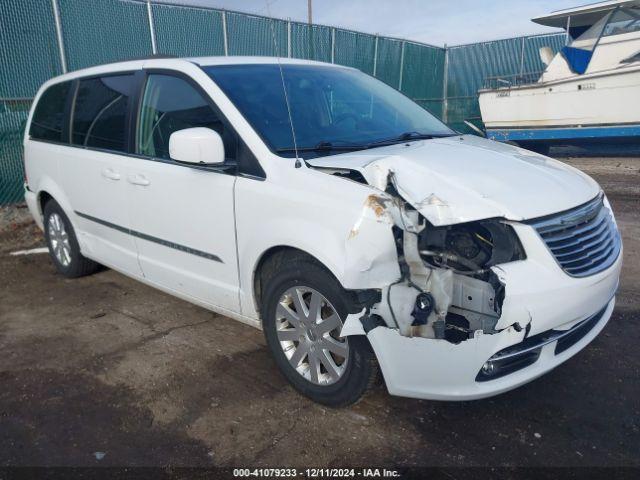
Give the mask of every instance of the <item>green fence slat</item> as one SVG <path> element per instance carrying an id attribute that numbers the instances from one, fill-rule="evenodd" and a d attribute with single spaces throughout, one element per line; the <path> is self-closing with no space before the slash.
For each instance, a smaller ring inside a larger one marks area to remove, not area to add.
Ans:
<path id="1" fill-rule="evenodd" d="M 229 12 L 226 14 L 227 22 L 229 55 L 274 56 L 287 56 L 287 25 L 286 21 Z"/>
<path id="2" fill-rule="evenodd" d="M 296 58 L 320 61 L 325 62 L 331 62 L 331 28 L 323 26 L 292 22 L 291 25 L 291 49 L 292 57 Z"/>
<path id="3" fill-rule="evenodd" d="M 0 101 L 0 205 L 13 203 L 23 200 L 23 179 L 24 178 L 22 141 L 24 128 L 28 114 L 28 110 L 31 103 L 28 99 L 18 101 Z"/>
<path id="4" fill-rule="evenodd" d="M 391 86 L 397 89 L 399 87 L 402 41 L 393 39 L 389 39 L 382 37 L 378 37 L 378 43 L 376 69 L 376 77 Z"/>
<path id="5" fill-rule="evenodd" d="M 153 52 L 146 4 L 142 2 L 115 0 L 59 0 L 60 12 L 65 48 L 69 71 L 100 64 L 150 56 Z"/>
<path id="6" fill-rule="evenodd" d="M 183 57 L 224 55 L 224 41 L 222 12 L 214 10 L 167 5 L 153 4 L 152 10 L 158 54 L 169 54 Z"/>
<path id="7" fill-rule="evenodd" d="M 373 74 L 375 43 L 375 36 L 346 30 L 336 29 L 335 34 L 335 63 L 356 68 L 368 74 Z"/>
<path id="8" fill-rule="evenodd" d="M 51 0 L 8 1 L 2 0 L 0 4 L 0 100 L 0 159 L 0 205 L 13 203 L 23 200 L 23 150 L 22 145 L 23 131 L 32 97 L 43 82 L 62 73 Z"/>
<path id="9" fill-rule="evenodd" d="M 444 49 L 405 42 L 401 91 L 441 119 L 443 111 L 443 92 L 445 53 Z"/>
<path id="10" fill-rule="evenodd" d="M 44 81 L 63 72 L 58 48 L 51 0 L 32 0 L 20 2 L 1 0 L 0 5 L 0 98 L 20 98 L 31 97 Z"/>

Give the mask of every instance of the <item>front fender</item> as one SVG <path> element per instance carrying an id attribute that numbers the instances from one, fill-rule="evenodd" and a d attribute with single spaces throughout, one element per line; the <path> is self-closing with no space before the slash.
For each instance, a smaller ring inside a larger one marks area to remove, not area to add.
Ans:
<path id="1" fill-rule="evenodd" d="M 242 311 L 244 315 L 257 317 L 253 288 L 253 280 L 256 268 L 265 252 L 274 247 L 287 246 L 303 251 L 317 259 L 335 276 L 344 288 L 352 290 L 378 288 L 397 280 L 400 275 L 396 247 L 392 229 L 393 221 L 384 211 L 384 206 L 372 201 L 372 188 L 339 179 L 332 179 L 329 175 L 313 172 L 312 184 L 324 180 L 320 186 L 311 186 L 303 192 L 280 187 L 275 183 L 263 182 L 250 184 L 248 180 L 239 179 L 236 186 L 236 215 Z M 332 180 L 342 187 L 341 191 L 329 192 Z"/>

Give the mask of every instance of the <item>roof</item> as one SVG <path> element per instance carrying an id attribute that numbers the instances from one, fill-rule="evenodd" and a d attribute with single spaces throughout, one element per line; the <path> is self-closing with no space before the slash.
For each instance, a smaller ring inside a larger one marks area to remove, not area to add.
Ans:
<path id="1" fill-rule="evenodd" d="M 566 28 L 567 24 L 567 19 L 571 17 L 571 27 L 589 26 L 592 25 L 602 18 L 605 13 L 614 9 L 620 6 L 640 6 L 640 0 L 609 0 L 606 1 L 594 3 L 572 8 L 555 11 L 550 14 L 538 17 L 532 19 L 532 21 L 541 25 L 560 28 Z"/>
<path id="2" fill-rule="evenodd" d="M 198 57 L 182 58 L 185 60 L 193 62 L 201 66 L 251 64 L 278 64 L 319 65 L 334 65 L 327 63 L 309 60 L 280 57 L 254 56 L 212 56 L 208 57 Z"/>
<path id="3" fill-rule="evenodd" d="M 339 68 L 352 68 L 344 66 L 321 62 L 283 57 L 249 56 L 227 56 L 193 57 L 187 58 L 157 55 L 146 58 L 129 60 L 103 64 L 72 71 L 48 80 L 44 85 L 70 80 L 87 76 L 99 75 L 122 71 L 129 71 L 161 65 L 166 66 L 175 66 L 189 64 L 201 66 L 226 65 L 265 64 L 282 64 L 313 65 Z"/>

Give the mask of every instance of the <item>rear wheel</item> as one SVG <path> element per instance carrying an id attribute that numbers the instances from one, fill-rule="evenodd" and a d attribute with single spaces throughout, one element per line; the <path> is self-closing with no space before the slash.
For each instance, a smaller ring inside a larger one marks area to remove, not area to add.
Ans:
<path id="1" fill-rule="evenodd" d="M 348 309 L 347 294 L 331 274 L 311 259 L 284 263 L 267 281 L 263 299 L 263 325 L 265 338 L 279 368 L 292 385 L 300 392 L 316 402 L 335 407 L 349 405 L 359 400 L 377 376 L 377 361 L 365 336 L 339 337 Z"/>
<path id="2" fill-rule="evenodd" d="M 70 221 L 58 203 L 53 200 L 49 200 L 46 204 L 44 210 L 44 227 L 45 237 L 51 258 L 57 271 L 68 278 L 74 278 L 88 275 L 95 272 L 99 268 L 98 264 L 82 256 L 76 236 Z"/>

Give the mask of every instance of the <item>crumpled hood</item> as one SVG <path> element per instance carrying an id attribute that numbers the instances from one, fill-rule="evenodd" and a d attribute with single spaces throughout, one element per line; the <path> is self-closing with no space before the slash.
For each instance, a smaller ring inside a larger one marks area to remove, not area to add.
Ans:
<path id="1" fill-rule="evenodd" d="M 498 217 L 519 221 L 543 216 L 572 208 L 591 200 L 601 190 L 596 182 L 578 170 L 560 162 L 520 148 L 472 136 L 457 136 L 442 139 L 426 140 L 333 156 L 307 160 L 311 167 L 358 170 L 372 186 L 385 190 L 388 181 L 392 181 L 401 196 L 434 225 L 438 226 Z"/>

